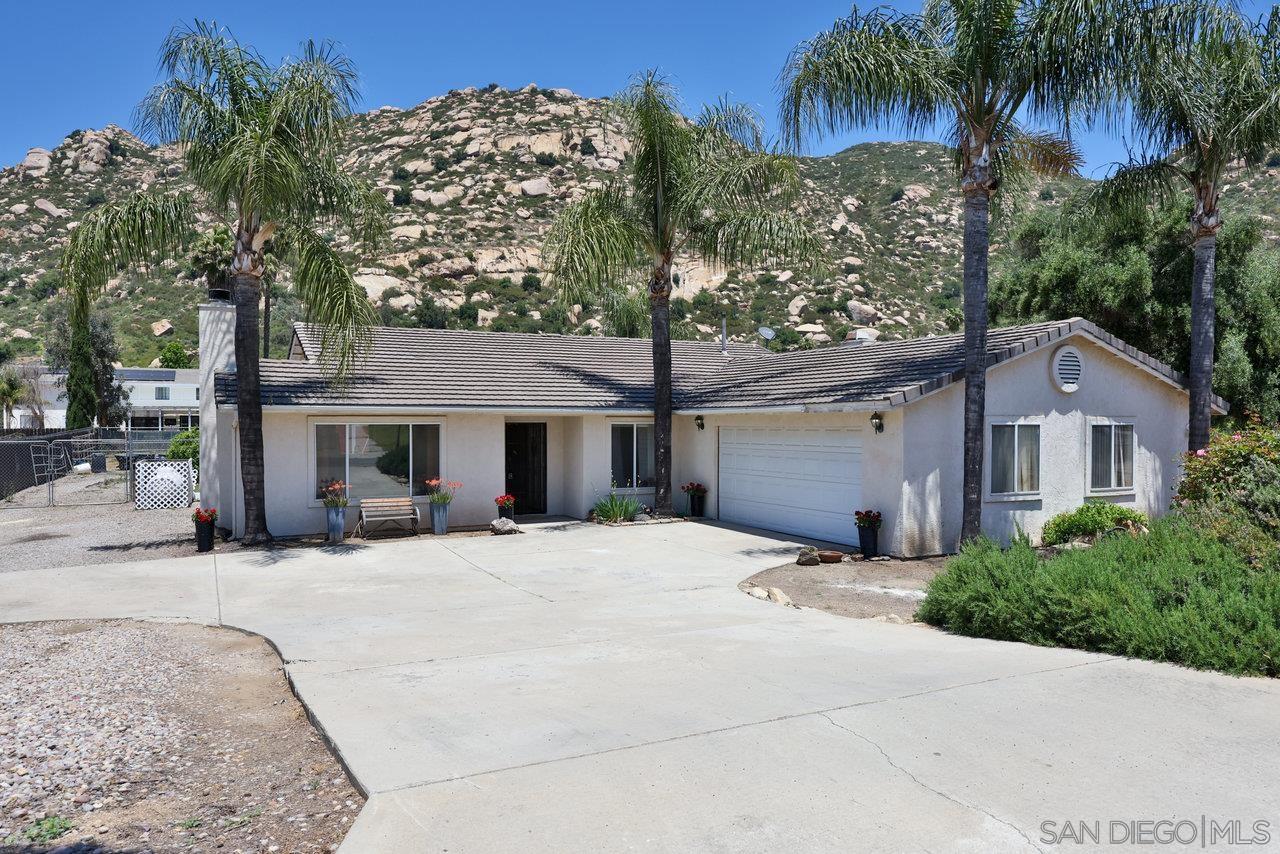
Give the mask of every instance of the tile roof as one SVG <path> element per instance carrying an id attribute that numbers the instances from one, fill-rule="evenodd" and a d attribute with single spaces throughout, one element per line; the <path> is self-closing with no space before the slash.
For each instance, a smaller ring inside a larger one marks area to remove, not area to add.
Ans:
<path id="1" fill-rule="evenodd" d="M 414 407 L 619 409 L 651 410 L 653 398 L 650 341 L 639 339 L 388 328 L 376 329 L 370 358 L 344 389 L 329 385 L 318 362 L 318 335 L 300 323 L 295 329 L 305 359 L 262 361 L 262 400 L 264 405 Z M 852 344 L 773 354 L 755 345 L 731 344 L 726 356 L 715 342 L 672 341 L 675 409 L 689 411 L 771 408 L 799 409 L 861 405 L 891 406 L 903 404 L 963 379 L 963 334 Z M 1085 334 L 1172 384 L 1185 388 L 1183 375 L 1082 319 L 1074 319 L 989 330 L 988 367 L 1077 333 Z M 217 403 L 235 401 L 234 373 L 217 378 Z M 1226 402 L 1215 397 L 1215 405 L 1225 410 Z"/>
<path id="2" fill-rule="evenodd" d="M 319 337 L 313 329 L 299 323 L 294 329 L 306 359 L 261 361 L 261 393 L 264 406 L 296 405 L 333 406 L 601 409 L 647 410 L 653 407 L 651 343 L 644 339 L 376 327 L 370 355 L 342 389 L 329 384 L 318 361 Z M 674 385 L 687 386 L 736 357 L 767 352 L 757 345 L 729 343 L 729 356 L 722 354 L 719 342 L 672 341 Z M 219 404 L 235 401 L 235 374 L 219 374 L 215 391 Z"/>

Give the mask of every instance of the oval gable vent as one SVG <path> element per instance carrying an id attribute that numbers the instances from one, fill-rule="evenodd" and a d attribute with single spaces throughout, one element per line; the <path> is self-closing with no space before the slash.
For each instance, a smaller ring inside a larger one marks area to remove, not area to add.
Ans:
<path id="1" fill-rule="evenodd" d="M 1052 363 L 1052 371 L 1055 384 L 1062 392 L 1071 393 L 1078 390 L 1082 375 L 1083 367 L 1081 353 L 1073 346 L 1063 346 L 1055 352 Z"/>

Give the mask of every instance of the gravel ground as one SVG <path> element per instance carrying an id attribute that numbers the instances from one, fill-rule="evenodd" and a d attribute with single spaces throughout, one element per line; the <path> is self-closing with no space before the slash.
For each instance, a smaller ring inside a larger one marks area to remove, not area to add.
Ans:
<path id="1" fill-rule="evenodd" d="M 195 544 L 191 508 L 141 511 L 128 504 L 99 504 L 95 505 L 28 508 L 0 507 L 0 571 L 121 562 L 195 555 Z M 218 541 L 216 548 L 222 551 L 235 545 Z"/>
<path id="2" fill-rule="evenodd" d="M 126 852 L 310 852 L 335 850 L 363 802 L 316 734 L 283 679 L 279 659 L 263 640 L 233 631 L 193 625 L 116 621 L 44 623 L 0 626 L 0 670 L 7 686 L 0 694 L 0 853 L 60 850 Z M 39 827 L 62 829 L 55 841 L 35 834 Z"/>
<path id="3" fill-rule="evenodd" d="M 753 586 L 779 588 L 797 605 L 821 610 L 847 617 L 888 619 L 893 621 L 911 622 L 929 581 L 943 569 L 946 557 L 909 560 L 895 560 L 845 561 L 838 563 L 802 566 L 792 563 L 756 574 L 739 585 L 743 591 Z"/>

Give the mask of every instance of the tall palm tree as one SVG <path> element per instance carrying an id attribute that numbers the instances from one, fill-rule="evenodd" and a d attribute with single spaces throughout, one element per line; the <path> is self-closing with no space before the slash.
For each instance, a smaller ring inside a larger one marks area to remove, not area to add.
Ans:
<path id="1" fill-rule="evenodd" d="M 27 398 L 27 389 L 16 371 L 10 368 L 0 371 L 0 412 L 3 416 L 3 422 L 0 426 L 7 428 L 11 427 L 14 408 L 25 402 Z"/>
<path id="2" fill-rule="evenodd" d="M 544 251 L 549 272 L 566 303 L 604 296 L 625 301 L 627 292 L 638 287 L 646 292 L 651 331 L 654 385 L 655 513 L 671 514 L 671 434 L 672 400 L 670 298 L 673 286 L 673 264 L 682 253 L 710 265 L 755 265 L 785 258 L 806 264 L 815 261 L 821 245 L 809 225 L 787 207 L 799 188 L 795 161 L 766 147 L 759 118 L 745 107 L 722 102 L 704 109 L 695 122 L 682 116 L 677 93 L 668 80 L 651 70 L 638 76 L 612 101 L 632 146 L 626 167 L 616 180 L 589 191 L 560 214 L 547 234 Z"/>
<path id="3" fill-rule="evenodd" d="M 180 144 L 187 175 L 201 195 L 143 193 L 93 209 L 73 233 L 62 262 L 68 283 L 76 294 L 97 295 L 118 268 L 164 255 L 174 257 L 189 236 L 197 202 L 218 220 L 233 219 L 234 246 L 227 272 L 237 310 L 235 333 L 241 473 L 244 487 L 245 543 L 270 540 L 265 512 L 262 413 L 259 391 L 259 317 L 266 241 L 287 249 L 297 293 L 311 320 L 322 327 L 323 359 L 333 376 L 344 378 L 367 341 L 367 329 L 375 322 L 373 310 L 329 236 L 316 226 L 338 227 L 370 244 L 386 229 L 386 200 L 339 168 L 336 152 L 356 98 L 356 72 L 351 62 L 327 43 L 305 42 L 298 56 L 273 65 L 216 24 L 199 22 L 175 28 L 161 45 L 161 66 L 168 79 L 154 88 L 136 111 L 140 130 L 152 139 Z M 87 298 L 72 303 L 86 307 Z"/>
<path id="4" fill-rule="evenodd" d="M 1178 191 L 1190 192 L 1194 202 L 1189 221 L 1189 237 L 1194 257 L 1192 274 L 1189 430 L 1189 449 L 1198 451 L 1209 443 L 1215 339 L 1215 267 L 1217 234 L 1222 224 L 1220 201 L 1229 168 L 1259 166 L 1280 144 L 1280 17 L 1274 10 L 1268 20 L 1251 27 L 1238 19 L 1224 18 L 1224 25 L 1202 32 L 1188 51 L 1161 53 L 1144 65 L 1131 94 L 1132 119 L 1138 137 L 1152 156 L 1131 159 L 1093 189 L 1089 205 L 1123 206 L 1165 199 Z"/>
<path id="5" fill-rule="evenodd" d="M 1140 58 L 1167 47 L 1191 13 L 1180 6 L 1144 5 L 1147 0 L 926 0 L 919 15 L 880 9 L 853 13 L 793 50 L 780 76 L 783 137 L 798 147 L 806 133 L 835 133 L 854 128 L 890 126 L 912 135 L 942 130 L 946 141 L 954 146 L 964 207 L 963 276 L 965 374 L 962 542 L 980 536 L 984 436 L 988 265 L 990 204 L 1005 181 L 1028 172 L 1059 176 L 1076 171 L 1080 158 L 1069 137 L 1071 119 L 1082 114 L 1105 119 L 1117 114 L 1117 92 Z M 1022 125 L 1029 120 L 1058 132 L 1030 131 Z"/>

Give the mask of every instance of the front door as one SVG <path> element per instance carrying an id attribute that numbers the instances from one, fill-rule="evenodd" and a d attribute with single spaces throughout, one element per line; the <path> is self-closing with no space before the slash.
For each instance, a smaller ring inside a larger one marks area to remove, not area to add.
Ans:
<path id="1" fill-rule="evenodd" d="M 506 491 L 516 497 L 515 512 L 522 515 L 546 513 L 546 424 L 542 422 L 506 423 Z"/>

